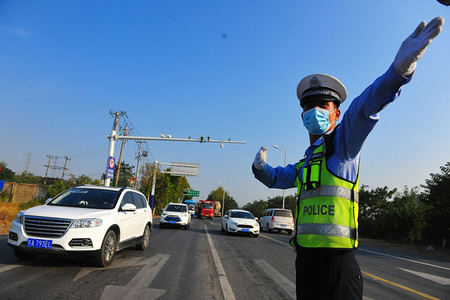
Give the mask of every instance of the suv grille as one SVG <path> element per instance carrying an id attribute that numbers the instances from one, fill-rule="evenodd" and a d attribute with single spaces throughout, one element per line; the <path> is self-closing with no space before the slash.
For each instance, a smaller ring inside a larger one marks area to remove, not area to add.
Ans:
<path id="1" fill-rule="evenodd" d="M 66 219 L 62 219 L 39 217 L 25 217 L 24 225 L 26 233 L 31 236 L 42 237 L 59 237 L 63 236 L 69 227 L 73 220 Z"/>

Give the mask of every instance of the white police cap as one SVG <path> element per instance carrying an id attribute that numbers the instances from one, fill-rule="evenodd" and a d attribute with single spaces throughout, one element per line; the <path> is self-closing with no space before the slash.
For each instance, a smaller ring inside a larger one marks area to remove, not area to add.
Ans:
<path id="1" fill-rule="evenodd" d="M 339 103 L 343 103 L 347 96 L 347 92 L 345 86 L 336 78 L 330 75 L 326 74 L 319 74 L 312 74 L 305 77 L 301 80 L 297 87 L 297 96 L 300 101 L 300 105 L 303 107 L 304 103 L 308 102 L 310 100 L 315 100 L 323 98 L 324 101 L 339 101 Z"/>

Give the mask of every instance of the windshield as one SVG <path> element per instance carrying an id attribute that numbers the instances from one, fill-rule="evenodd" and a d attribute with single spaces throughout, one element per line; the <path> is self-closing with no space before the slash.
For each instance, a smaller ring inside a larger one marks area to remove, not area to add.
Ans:
<path id="1" fill-rule="evenodd" d="M 115 191 L 99 189 L 85 188 L 73 188 L 63 193 L 49 202 L 48 205 L 89 208 L 104 209 L 109 209 L 113 208 L 116 204 L 117 199 L 119 195 L 119 191 Z"/>
<path id="2" fill-rule="evenodd" d="M 231 213 L 230 211 L 230 218 L 235 218 L 250 219 L 254 219 L 254 216 L 249 212 L 232 211 Z"/>
<path id="3" fill-rule="evenodd" d="M 202 208 L 211 209 L 213 208 L 213 203 L 202 203 Z"/>
<path id="4" fill-rule="evenodd" d="M 181 212 L 186 212 L 186 206 L 184 205 L 168 205 L 166 209 L 166 211 Z"/>
<path id="5" fill-rule="evenodd" d="M 274 216 L 283 217 L 287 217 L 292 218 L 292 212 L 289 210 L 275 210 L 274 215 Z"/>

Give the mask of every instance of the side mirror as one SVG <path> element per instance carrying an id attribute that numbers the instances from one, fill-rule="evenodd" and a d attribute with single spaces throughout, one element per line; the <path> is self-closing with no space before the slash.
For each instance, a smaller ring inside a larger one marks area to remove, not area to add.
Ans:
<path id="1" fill-rule="evenodd" d="M 258 221 L 258 217 L 256 217 L 254 218 L 257 223 Z"/>
<path id="2" fill-rule="evenodd" d="M 52 199 L 53 198 L 49 198 L 45 200 L 45 204 L 49 203 Z"/>
<path id="3" fill-rule="evenodd" d="M 122 206 L 121 210 L 124 211 L 134 211 L 136 210 L 136 206 L 134 204 L 130 203 L 127 203 L 123 206 Z"/>
<path id="4" fill-rule="evenodd" d="M 224 218 L 227 219 L 228 217 L 228 215 L 224 215 Z"/>

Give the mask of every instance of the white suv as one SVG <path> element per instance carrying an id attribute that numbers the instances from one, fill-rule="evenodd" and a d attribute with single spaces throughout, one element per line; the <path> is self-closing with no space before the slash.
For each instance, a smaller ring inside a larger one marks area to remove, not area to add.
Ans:
<path id="1" fill-rule="evenodd" d="M 287 230 L 288 234 L 292 234 L 294 227 L 294 219 L 291 210 L 285 209 L 273 208 L 269 208 L 271 209 L 267 209 L 263 216 L 260 218 L 260 222 L 261 230 L 266 229 L 267 231 L 278 230 L 279 233 L 282 230 Z"/>
<path id="2" fill-rule="evenodd" d="M 135 245 L 139 249 L 144 250 L 148 249 L 152 227 L 152 211 L 144 195 L 138 190 L 131 188 L 119 188 L 84 185 L 71 188 L 52 199 L 48 199 L 45 205 L 38 206 L 19 212 L 16 218 L 11 225 L 8 238 L 8 245 L 14 248 L 15 255 L 20 259 L 32 259 L 38 254 L 49 254 L 60 253 L 78 256 L 83 255 L 94 255 L 97 265 L 105 267 L 111 264 L 116 252 L 126 247 Z"/>
<path id="3" fill-rule="evenodd" d="M 164 228 L 167 226 L 177 226 L 181 227 L 185 229 L 190 229 L 191 216 L 188 205 L 183 203 L 169 203 L 163 210 L 160 216 L 160 228 Z"/>

